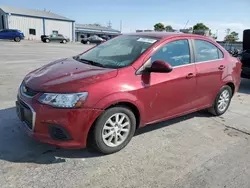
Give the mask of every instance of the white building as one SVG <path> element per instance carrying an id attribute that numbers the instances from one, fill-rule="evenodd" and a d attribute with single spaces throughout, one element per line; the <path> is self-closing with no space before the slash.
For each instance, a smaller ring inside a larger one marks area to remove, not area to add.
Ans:
<path id="1" fill-rule="evenodd" d="M 26 39 L 31 39 L 40 40 L 41 35 L 49 35 L 54 33 L 58 33 L 63 35 L 71 40 L 75 41 L 75 21 L 59 15 L 53 13 L 49 11 L 32 10 L 16 8 L 12 7 L 0 6 L 0 29 L 16 29 L 21 30 L 24 34 Z"/>

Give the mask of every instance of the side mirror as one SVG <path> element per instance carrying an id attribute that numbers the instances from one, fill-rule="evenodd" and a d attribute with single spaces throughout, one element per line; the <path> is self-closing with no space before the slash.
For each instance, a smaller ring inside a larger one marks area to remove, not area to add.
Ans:
<path id="1" fill-rule="evenodd" d="M 168 73 L 172 71 L 173 69 L 173 67 L 168 63 L 164 61 L 160 60 L 157 60 L 153 62 L 151 66 L 152 67 L 146 68 L 145 72 L 153 72 L 164 73 Z"/>

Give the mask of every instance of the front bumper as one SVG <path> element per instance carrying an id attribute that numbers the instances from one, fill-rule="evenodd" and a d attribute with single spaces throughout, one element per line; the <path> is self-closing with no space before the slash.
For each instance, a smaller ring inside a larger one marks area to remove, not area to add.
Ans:
<path id="1" fill-rule="evenodd" d="M 23 127 L 27 134 L 37 140 L 46 143 L 58 146 L 64 148 L 82 148 L 86 147 L 87 141 L 87 136 L 90 128 L 96 119 L 104 110 L 82 108 L 76 109 L 64 109 L 54 108 L 50 106 L 42 104 L 37 101 L 39 94 L 33 98 L 29 98 L 19 93 L 16 106 L 17 112 L 19 119 L 23 122 L 24 126 Z"/>

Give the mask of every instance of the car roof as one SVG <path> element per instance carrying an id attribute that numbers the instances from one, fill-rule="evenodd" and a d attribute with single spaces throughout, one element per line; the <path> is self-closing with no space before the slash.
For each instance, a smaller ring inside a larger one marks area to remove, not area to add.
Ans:
<path id="1" fill-rule="evenodd" d="M 129 35 L 142 36 L 153 37 L 162 39 L 165 38 L 183 36 L 189 37 L 196 36 L 200 38 L 202 37 L 203 38 L 207 38 L 207 37 L 199 35 L 193 34 L 178 33 L 176 32 L 140 32 L 136 33 L 128 33 L 123 35 Z"/>

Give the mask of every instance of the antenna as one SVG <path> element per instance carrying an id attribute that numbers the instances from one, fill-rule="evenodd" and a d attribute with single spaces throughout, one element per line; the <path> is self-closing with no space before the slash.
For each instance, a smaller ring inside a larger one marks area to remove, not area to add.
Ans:
<path id="1" fill-rule="evenodd" d="M 189 20 L 188 20 L 185 25 L 184 29 L 186 29 L 186 27 L 189 22 Z"/>

